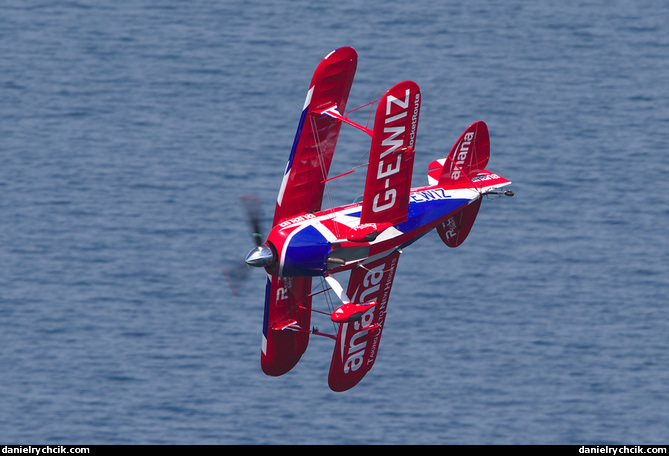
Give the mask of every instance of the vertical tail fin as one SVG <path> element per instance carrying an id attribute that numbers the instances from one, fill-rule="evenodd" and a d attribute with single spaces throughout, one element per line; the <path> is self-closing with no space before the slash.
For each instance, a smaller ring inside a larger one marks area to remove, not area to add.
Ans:
<path id="1" fill-rule="evenodd" d="M 472 178 L 484 170 L 488 162 L 490 154 L 490 140 L 487 125 L 482 121 L 477 121 L 468 127 L 462 134 L 451 150 L 447 158 L 434 161 L 429 165 L 428 177 L 432 185 L 438 184 L 443 187 L 448 188 L 469 187 Z"/>

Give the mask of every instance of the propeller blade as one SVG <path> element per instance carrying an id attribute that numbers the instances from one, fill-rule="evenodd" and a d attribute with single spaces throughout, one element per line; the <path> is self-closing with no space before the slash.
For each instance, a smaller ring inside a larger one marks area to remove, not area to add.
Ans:
<path id="1" fill-rule="evenodd" d="M 243 262 L 238 262 L 236 261 L 223 266 L 222 268 L 222 272 L 230 288 L 234 295 L 239 295 L 243 286 L 247 279 L 252 268 L 248 266 Z"/>
<path id="2" fill-rule="evenodd" d="M 246 195 L 239 198 L 246 212 L 248 220 L 252 230 L 252 235 L 254 243 L 257 247 L 261 246 L 263 242 L 261 226 L 261 208 L 262 202 L 259 197 L 251 195 Z"/>
<path id="3" fill-rule="evenodd" d="M 251 233 L 255 249 L 252 251 L 260 251 L 263 244 L 263 238 L 261 226 L 262 212 L 261 210 L 262 202 L 259 197 L 252 195 L 245 195 L 240 197 L 240 202 L 242 205 L 252 232 Z M 238 261 L 228 261 L 222 268 L 222 273 L 234 295 L 240 295 L 242 288 L 248 277 L 250 272 L 253 268 L 244 261 Z"/>

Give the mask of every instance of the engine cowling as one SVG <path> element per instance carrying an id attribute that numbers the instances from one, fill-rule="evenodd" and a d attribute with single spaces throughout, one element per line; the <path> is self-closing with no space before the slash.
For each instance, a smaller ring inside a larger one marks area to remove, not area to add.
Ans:
<path id="1" fill-rule="evenodd" d="M 300 225 L 283 228 L 277 225 L 270 233 L 268 237 L 268 242 L 276 254 L 272 265 L 267 268 L 269 274 L 288 277 L 322 276 L 326 270 L 326 260 L 328 255 L 332 250 L 330 244 L 322 233 L 312 225 Z"/>

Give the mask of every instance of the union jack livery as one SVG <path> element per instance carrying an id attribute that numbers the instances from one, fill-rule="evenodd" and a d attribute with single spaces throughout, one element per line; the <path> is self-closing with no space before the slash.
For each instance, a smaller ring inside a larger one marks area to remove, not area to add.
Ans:
<path id="1" fill-rule="evenodd" d="M 448 247 L 457 247 L 468 237 L 484 195 L 514 195 L 511 191 L 500 190 L 512 182 L 485 169 L 489 159 L 490 143 L 486 123 L 478 121 L 469 126 L 454 145 L 447 157 L 433 162 L 429 165 L 427 186 L 411 188 L 419 116 L 422 99 L 418 85 L 412 81 L 400 82 L 386 92 L 377 104 L 372 129 L 352 121 L 346 113 L 346 106 L 357 65 L 357 53 L 352 47 L 342 47 L 329 54 L 318 66 L 311 81 L 276 201 L 272 229 L 263 243 L 255 221 L 256 246 L 245 259 L 248 265 L 265 268 L 267 274 L 261 356 L 261 369 L 270 376 L 284 375 L 297 364 L 306 349 L 311 335 L 323 336 L 334 340 L 335 345 L 330 366 L 328 384 L 333 391 L 345 391 L 356 385 L 372 367 L 378 357 L 380 340 L 388 312 L 389 297 L 402 250 L 433 229 Z M 325 209 L 321 208 L 326 182 L 335 178 L 328 176 L 342 123 L 352 126 L 372 137 L 363 200 L 345 206 Z M 335 329 L 335 334 L 326 334 L 311 326 L 313 295 L 326 291 L 335 294 L 338 305 L 327 312 Z M 345 289 L 337 277 L 345 273 L 350 275 Z M 323 290 L 313 292 L 312 279 L 322 283 Z"/>

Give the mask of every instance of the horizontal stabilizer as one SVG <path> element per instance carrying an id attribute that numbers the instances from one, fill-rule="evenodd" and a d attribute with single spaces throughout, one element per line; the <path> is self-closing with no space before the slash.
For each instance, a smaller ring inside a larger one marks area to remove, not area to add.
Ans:
<path id="1" fill-rule="evenodd" d="M 463 243 L 470 232 L 475 220 L 482 202 L 482 198 L 480 197 L 454 214 L 441 224 L 437 226 L 437 232 L 444 243 L 451 248 L 457 247 Z"/>
<path id="2" fill-rule="evenodd" d="M 421 100 L 420 89 L 414 81 L 404 81 L 391 88 L 380 100 L 375 116 L 370 155 L 362 204 L 360 224 L 386 222 L 392 224 L 400 223 L 406 220 L 408 208 L 414 157 L 414 148 Z"/>
<path id="3" fill-rule="evenodd" d="M 446 158 L 436 160 L 432 161 L 428 166 L 428 181 L 429 185 L 434 186 L 439 184 L 439 180 L 446 161 Z"/>

